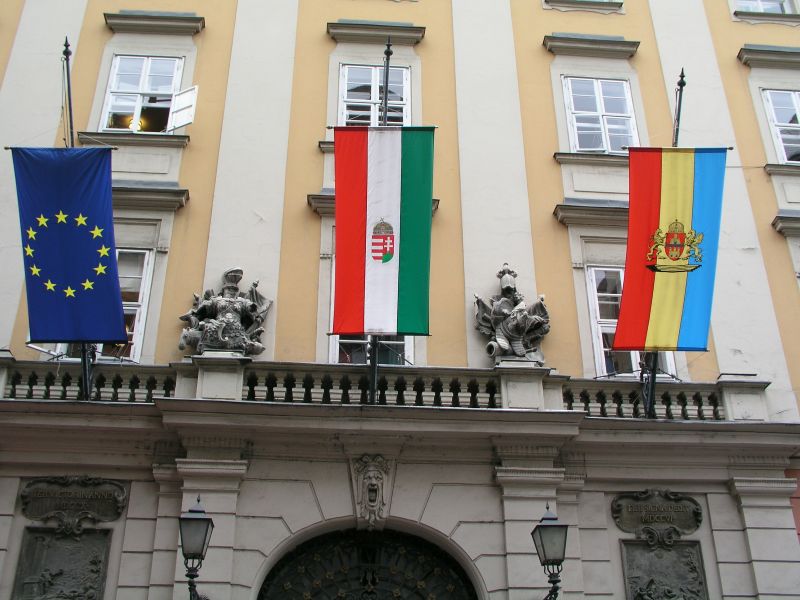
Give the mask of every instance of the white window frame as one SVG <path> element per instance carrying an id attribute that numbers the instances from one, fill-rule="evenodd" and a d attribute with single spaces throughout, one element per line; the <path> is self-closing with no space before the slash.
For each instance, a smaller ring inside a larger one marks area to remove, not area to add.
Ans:
<path id="1" fill-rule="evenodd" d="M 736 8 L 735 10 L 747 12 L 755 12 L 767 14 L 797 14 L 797 8 L 795 0 L 736 0 Z M 766 9 L 767 5 L 771 6 L 778 3 L 782 4 L 785 10 L 777 13 Z"/>
<path id="2" fill-rule="evenodd" d="M 631 142 L 626 146 L 638 146 L 640 142 L 636 119 L 636 114 L 629 79 L 614 77 L 593 77 L 580 75 L 562 74 L 561 79 L 569 134 L 570 148 L 572 152 L 602 154 L 615 154 L 622 155 L 627 154 L 627 149 L 611 150 L 609 136 L 608 119 L 617 118 L 627 119 L 630 124 Z M 579 146 L 576 118 L 581 115 L 589 115 L 598 117 L 600 123 L 603 147 L 584 149 Z M 600 87 L 603 81 L 612 82 L 618 82 L 623 84 L 628 111 L 627 113 L 608 113 L 603 110 L 602 93 Z M 591 112 L 576 110 L 573 104 L 571 85 L 572 80 L 593 81 L 595 97 L 599 110 Z"/>
<path id="3" fill-rule="evenodd" d="M 113 95 L 136 95 L 137 99 L 131 121 L 132 125 L 140 123 L 144 97 L 148 95 L 148 91 L 144 87 L 149 69 L 153 59 L 175 60 L 175 67 L 173 73 L 173 84 L 171 92 L 172 96 L 170 100 L 170 112 L 168 120 L 168 126 L 172 118 L 172 113 L 175 106 L 175 95 L 179 93 L 184 67 L 184 58 L 180 56 L 172 56 L 133 54 L 113 54 L 112 65 L 108 80 L 103 107 L 100 116 L 99 131 L 117 132 L 128 131 L 141 135 L 171 133 L 166 129 L 160 132 L 147 132 L 138 130 L 138 126 L 133 128 L 113 128 L 107 126 L 109 113 L 111 109 Z M 121 60 L 125 58 L 141 58 L 145 60 L 145 65 L 142 70 L 138 91 L 129 91 L 117 90 L 113 88 Z M 163 95 L 154 93 L 150 95 Z"/>
<path id="4" fill-rule="evenodd" d="M 337 125 L 342 126 L 346 125 L 346 106 L 348 102 L 346 98 L 347 86 L 347 73 L 350 68 L 369 68 L 371 73 L 371 98 L 367 100 L 360 100 L 348 101 L 352 104 L 370 104 L 370 126 L 378 126 L 382 124 L 380 120 L 380 109 L 382 105 L 379 88 L 383 85 L 383 65 L 348 63 L 340 63 L 337 121 Z M 411 79 L 410 68 L 406 66 L 398 66 L 390 65 L 390 71 L 397 70 L 402 72 L 403 98 L 403 103 L 390 101 L 390 106 L 403 106 L 403 125 L 411 125 Z"/>
<path id="5" fill-rule="evenodd" d="M 786 124 L 776 122 L 775 113 L 770 93 L 773 92 L 779 92 L 790 93 L 797 115 L 800 115 L 800 90 L 772 88 L 762 88 L 761 93 L 771 136 L 774 144 L 779 162 L 789 164 L 796 164 L 800 163 L 800 159 L 796 160 L 789 160 L 778 129 L 792 129 L 797 131 L 800 137 L 800 123 L 792 123 Z"/>
<path id="6" fill-rule="evenodd" d="M 403 351 L 404 361 L 402 365 L 391 363 L 380 363 L 381 366 L 393 367 L 414 365 L 414 336 L 403 336 Z M 365 363 L 340 363 L 338 359 L 339 357 L 339 344 L 340 336 L 333 334 L 329 336 L 329 351 L 328 362 L 335 364 L 367 364 Z M 329 308 L 330 320 L 328 330 L 331 331 L 333 327 L 333 310 L 335 295 L 335 273 L 336 263 L 334 254 L 331 258 L 331 275 L 330 298 L 330 310 Z M 367 338 L 362 343 L 367 344 Z M 399 345 L 399 340 L 394 344 Z"/>
<path id="7" fill-rule="evenodd" d="M 642 357 L 639 351 L 630 351 L 630 358 L 633 371 L 629 373 L 609 373 L 606 368 L 605 353 L 602 334 L 616 332 L 617 319 L 604 319 L 600 317 L 597 289 L 596 272 L 601 270 L 608 271 L 615 271 L 619 273 L 621 284 L 624 288 L 624 267 L 611 265 L 587 265 L 585 270 L 586 276 L 586 286 L 588 297 L 596 372 L 598 376 L 604 376 L 624 378 L 639 378 L 638 366 Z M 659 352 L 658 368 L 662 371 L 661 376 L 668 376 L 676 373 L 675 361 L 673 352 Z"/>

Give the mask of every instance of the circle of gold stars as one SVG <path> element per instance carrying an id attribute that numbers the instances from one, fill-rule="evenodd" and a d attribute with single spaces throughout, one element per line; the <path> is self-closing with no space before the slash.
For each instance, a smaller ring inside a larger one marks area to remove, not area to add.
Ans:
<path id="1" fill-rule="evenodd" d="M 33 277 L 39 278 L 46 291 L 56 294 L 62 293 L 65 299 L 76 298 L 76 294 L 93 291 L 97 278 L 107 274 L 108 264 L 111 248 L 105 245 L 103 239 L 104 230 L 96 225 L 90 230 L 87 221 L 88 217 L 80 213 L 76 216 L 71 216 L 60 210 L 52 216 L 41 215 L 35 218 L 36 224 L 28 227 L 24 232 L 23 236 L 26 242 L 23 248 L 26 266 Z M 96 249 L 98 256 L 98 264 L 91 269 L 92 273 L 81 282 L 70 282 L 52 281 L 36 263 L 36 255 L 37 249 L 35 245 L 38 235 L 46 235 L 51 225 L 55 227 L 66 226 L 73 226 L 77 228 L 85 227 L 88 234 L 101 245 Z M 108 261 L 104 265 L 104 258 Z M 76 283 L 74 288 L 71 283 Z"/>

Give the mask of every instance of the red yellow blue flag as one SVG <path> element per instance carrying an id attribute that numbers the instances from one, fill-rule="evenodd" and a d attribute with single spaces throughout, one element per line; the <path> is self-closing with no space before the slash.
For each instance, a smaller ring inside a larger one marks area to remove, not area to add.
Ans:
<path id="1" fill-rule="evenodd" d="M 110 148 L 12 148 L 19 209 L 28 308 L 30 339 L 35 342 L 96 342 L 123 343 L 127 341 L 117 269 L 112 210 Z"/>
<path id="2" fill-rule="evenodd" d="M 620 312 L 613 344 L 613 350 L 676 350 L 697 351 L 706 350 L 712 303 L 719 237 L 726 154 L 726 148 L 629 148 L 629 219 L 627 252 Z"/>

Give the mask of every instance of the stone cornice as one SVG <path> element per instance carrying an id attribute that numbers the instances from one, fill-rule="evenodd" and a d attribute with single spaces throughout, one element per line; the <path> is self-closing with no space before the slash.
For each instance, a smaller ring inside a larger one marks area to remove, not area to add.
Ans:
<path id="1" fill-rule="evenodd" d="M 334 140 L 321 140 L 318 142 L 318 146 L 321 152 L 326 153 L 334 153 Z"/>
<path id="2" fill-rule="evenodd" d="M 327 33 L 337 42 L 371 43 L 384 45 L 390 36 L 393 45 L 416 45 L 422 40 L 425 34 L 425 27 L 402 23 L 379 22 L 369 21 L 342 21 L 327 23 Z"/>
<path id="3" fill-rule="evenodd" d="M 740 20 L 753 23 L 772 23 L 789 25 L 794 26 L 800 25 L 800 14 L 796 13 L 782 14 L 759 12 L 744 11 L 736 10 L 732 14 Z"/>
<path id="4" fill-rule="evenodd" d="M 773 228 L 779 233 L 785 236 L 800 236 L 800 211 L 779 211 L 771 223 Z"/>
<path id="5" fill-rule="evenodd" d="M 117 208 L 174 211 L 185 205 L 189 198 L 189 193 L 188 189 L 172 187 L 141 187 L 112 184 L 113 207 Z"/>
<path id="6" fill-rule="evenodd" d="M 335 193 L 331 190 L 323 189 L 320 193 L 307 195 L 307 204 L 312 210 L 320 216 L 335 216 Z M 432 215 L 437 212 L 440 200 L 435 198 L 432 201 Z"/>
<path id="7" fill-rule="evenodd" d="M 797 488 L 797 480 L 789 478 L 745 477 L 732 477 L 729 484 L 732 493 L 740 497 L 749 496 L 771 496 L 788 497 L 792 495 Z"/>
<path id="8" fill-rule="evenodd" d="M 498 457 L 502 459 L 534 458 L 537 459 L 548 459 L 551 461 L 557 457 L 559 453 L 559 447 L 553 446 L 545 446 L 509 440 L 498 439 L 495 443 L 495 451 Z"/>
<path id="9" fill-rule="evenodd" d="M 204 17 L 188 14 L 160 12 L 127 11 L 118 13 L 104 13 L 105 23 L 114 33 L 158 34 L 167 35 L 193 35 L 202 31 L 205 26 Z"/>
<path id="10" fill-rule="evenodd" d="M 563 203 L 556 206 L 553 213 L 559 222 L 567 226 L 579 225 L 598 226 L 611 226 L 626 227 L 628 222 L 628 207 L 604 205 L 600 203 L 593 205 L 588 202 L 582 205 Z"/>
<path id="11" fill-rule="evenodd" d="M 752 67 L 763 68 L 772 68 L 795 69 L 800 68 L 800 48 L 758 45 L 751 45 L 745 44 L 740 50 L 737 57 L 744 65 Z"/>
<path id="12" fill-rule="evenodd" d="M 629 160 L 628 155 L 589 153 L 556 152 L 553 156 L 556 161 L 560 164 L 569 164 L 599 166 L 620 167 L 628 168 Z"/>
<path id="13" fill-rule="evenodd" d="M 764 165 L 764 169 L 768 174 L 773 175 L 800 177 L 800 164 L 783 164 L 769 163 Z"/>
<path id="14" fill-rule="evenodd" d="M 151 134 L 116 132 L 78 132 L 78 141 L 85 146 L 122 146 L 145 147 L 160 147 L 183 148 L 187 146 L 190 139 L 189 135 L 180 135 L 156 133 Z"/>
<path id="15" fill-rule="evenodd" d="M 515 467 L 495 466 L 495 472 L 496 480 L 503 488 L 514 487 L 524 487 L 528 488 L 557 486 L 564 481 L 565 471 L 563 468 L 543 468 Z"/>
<path id="16" fill-rule="evenodd" d="M 593 12 L 600 12 L 606 14 L 620 11 L 623 5 L 623 1 L 601 0 L 545 0 L 545 4 L 551 7 L 559 9 L 576 10 L 585 10 Z"/>
<path id="17" fill-rule="evenodd" d="M 591 57 L 625 59 L 631 58 L 636 52 L 639 46 L 640 41 L 630 41 L 615 37 L 591 36 L 565 33 L 561 34 L 546 35 L 543 39 L 543 45 L 547 50 L 556 55 L 585 56 Z"/>

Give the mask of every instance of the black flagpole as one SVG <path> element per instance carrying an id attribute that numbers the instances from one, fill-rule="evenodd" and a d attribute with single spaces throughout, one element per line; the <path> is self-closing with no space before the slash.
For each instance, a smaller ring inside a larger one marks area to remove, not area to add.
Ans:
<path id="1" fill-rule="evenodd" d="M 658 352 L 646 352 L 643 358 L 641 369 L 642 382 L 643 386 L 643 394 L 645 401 L 645 416 L 648 418 L 656 418 L 655 401 L 655 394 L 658 360 Z M 678 146 L 683 93 L 686 85 L 684 69 L 682 68 L 677 85 L 677 95 L 673 131 L 672 147 Z"/>
<path id="2" fill-rule="evenodd" d="M 67 143 L 69 148 L 74 148 L 74 130 L 71 89 L 70 58 L 72 52 L 67 38 L 65 38 L 63 54 L 64 58 L 64 63 L 66 86 L 67 103 L 66 112 L 68 116 L 68 130 Z M 94 351 L 93 345 L 85 342 L 81 342 L 81 352 L 82 392 L 83 400 L 89 401 L 91 394 L 92 366 Z"/>
<path id="3" fill-rule="evenodd" d="M 380 343 L 380 335 L 371 335 L 368 342 L 369 352 L 369 404 L 376 404 L 379 360 L 378 359 L 378 351 Z M 383 80 L 383 91 L 381 125 L 388 126 L 388 111 L 389 77 L 390 59 L 393 53 L 391 49 L 391 38 L 388 36 L 385 52 Z"/>

